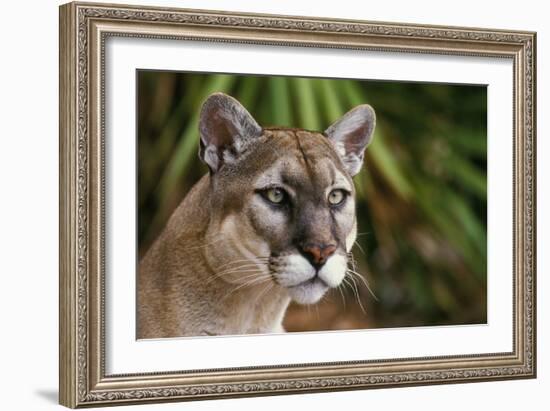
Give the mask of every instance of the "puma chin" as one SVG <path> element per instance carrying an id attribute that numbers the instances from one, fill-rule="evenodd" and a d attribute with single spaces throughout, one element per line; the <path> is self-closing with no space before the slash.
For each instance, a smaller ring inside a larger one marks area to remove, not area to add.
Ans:
<path id="1" fill-rule="evenodd" d="M 338 287 L 346 277 L 348 257 L 356 237 L 355 189 L 352 179 L 362 168 L 365 149 L 372 139 L 375 122 L 374 111 L 369 105 L 361 105 L 352 109 L 323 132 L 277 127 L 261 127 L 239 102 L 225 94 L 215 93 L 206 100 L 200 113 L 200 157 L 210 170 L 191 190 L 171 217 L 165 229 L 140 263 L 138 282 L 138 335 L 142 338 L 169 336 L 283 332 L 282 323 L 287 306 L 291 300 L 301 304 L 317 303 L 329 289 Z"/>

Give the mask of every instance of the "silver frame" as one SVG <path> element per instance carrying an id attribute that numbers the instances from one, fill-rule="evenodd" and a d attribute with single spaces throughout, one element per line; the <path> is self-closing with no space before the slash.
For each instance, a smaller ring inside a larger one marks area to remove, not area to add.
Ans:
<path id="1" fill-rule="evenodd" d="M 69 407 L 97 406 L 158 401 L 214 398 L 463 382 L 536 377 L 535 286 L 536 256 L 535 168 L 536 164 L 535 117 L 536 34 L 526 32 L 324 19 L 297 17 L 83 3 L 68 3 L 60 8 L 60 403 Z M 104 208 L 104 92 L 105 39 L 114 36 L 244 43 L 388 51 L 406 53 L 443 54 L 511 58 L 514 66 L 514 166 L 514 317 L 513 352 L 474 355 L 290 365 L 130 375 L 106 375 L 104 339 Z"/>

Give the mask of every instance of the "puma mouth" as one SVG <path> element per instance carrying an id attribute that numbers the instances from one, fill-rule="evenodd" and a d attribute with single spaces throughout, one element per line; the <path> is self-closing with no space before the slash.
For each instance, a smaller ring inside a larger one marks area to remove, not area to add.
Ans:
<path id="1" fill-rule="evenodd" d="M 296 285 L 291 286 L 287 287 L 288 292 L 291 298 L 296 302 L 300 304 L 313 304 L 319 301 L 328 290 L 330 287 L 321 279 L 317 275 Z"/>
<path id="2" fill-rule="evenodd" d="M 317 272 L 314 276 L 309 279 L 292 286 L 287 287 L 290 288 L 298 287 L 302 286 L 306 286 L 314 284 L 315 282 L 319 282 L 324 285 L 328 288 L 330 288 L 328 284 L 322 279 L 318 276 Z"/>
<path id="3" fill-rule="evenodd" d="M 272 256 L 270 259 L 269 269 L 274 280 L 278 285 L 286 289 L 291 299 L 300 304 L 313 304 L 319 301 L 329 289 L 338 287 L 342 281 L 346 273 L 347 263 L 345 256 L 338 254 L 333 255 L 326 261 L 324 265 L 316 269 L 306 258 L 299 254 L 289 254 L 281 256 Z"/>

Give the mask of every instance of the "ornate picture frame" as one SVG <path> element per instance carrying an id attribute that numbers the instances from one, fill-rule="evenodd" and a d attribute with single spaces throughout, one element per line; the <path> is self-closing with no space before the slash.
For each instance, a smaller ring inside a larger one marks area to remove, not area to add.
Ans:
<path id="1" fill-rule="evenodd" d="M 536 174 L 536 33 L 526 32 L 324 19 L 85 3 L 76 2 L 60 6 L 60 403 L 70 408 L 159 401 L 212 399 L 217 398 L 343 390 L 527 378 L 536 377 Z M 113 37 L 186 40 L 277 46 L 348 49 L 433 55 L 472 56 L 508 59 L 513 62 L 513 236 L 513 351 L 482 354 L 278 365 L 133 374 L 107 375 L 105 368 L 105 206 L 105 91 L 105 41 Z"/>

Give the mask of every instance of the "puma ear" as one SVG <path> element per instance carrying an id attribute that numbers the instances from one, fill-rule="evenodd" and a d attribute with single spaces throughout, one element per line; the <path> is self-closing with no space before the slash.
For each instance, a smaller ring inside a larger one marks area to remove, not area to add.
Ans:
<path id="1" fill-rule="evenodd" d="M 359 172 L 363 163 L 364 151 L 372 139 L 376 121 L 375 113 L 373 109 L 370 105 L 365 104 L 355 107 L 334 123 L 325 131 L 325 134 L 335 147 L 337 151 L 340 155 L 349 174 L 353 176 Z"/>
<path id="2" fill-rule="evenodd" d="M 262 129 L 244 107 L 235 99 L 223 93 L 214 93 L 207 98 L 202 107 L 199 123 L 200 139 L 200 147 L 199 156 L 209 167 L 212 173 L 216 172 L 225 164 L 234 163 L 246 149 L 251 141 L 262 135 Z"/>

